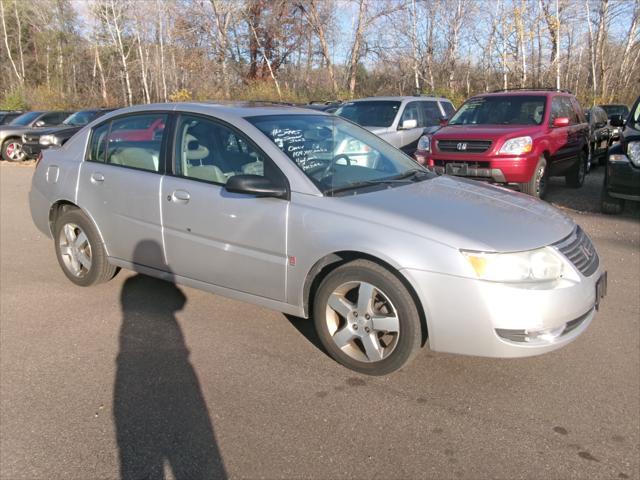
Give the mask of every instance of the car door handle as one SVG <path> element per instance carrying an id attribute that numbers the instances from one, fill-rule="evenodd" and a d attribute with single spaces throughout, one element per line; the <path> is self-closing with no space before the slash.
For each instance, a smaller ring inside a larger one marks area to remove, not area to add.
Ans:
<path id="1" fill-rule="evenodd" d="M 104 182 L 104 176 L 100 173 L 92 173 L 90 177 L 91 182 L 95 184 Z"/>
<path id="2" fill-rule="evenodd" d="M 175 190 L 170 197 L 169 200 L 178 203 L 188 203 L 190 199 L 190 195 L 187 191 L 181 190 Z"/>

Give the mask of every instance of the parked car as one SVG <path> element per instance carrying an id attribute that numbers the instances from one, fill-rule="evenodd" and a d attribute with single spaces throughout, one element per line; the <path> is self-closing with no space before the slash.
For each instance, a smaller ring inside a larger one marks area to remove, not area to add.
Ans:
<path id="1" fill-rule="evenodd" d="M 608 151 L 607 163 L 602 194 L 601 207 L 604 213 L 617 213 L 621 212 L 626 201 L 640 201 L 640 97 L 638 97 L 626 121 L 626 125 L 622 131 L 619 143 L 612 146 Z M 614 116 L 611 120 L 612 126 L 622 128 L 623 122 L 621 116 Z"/>
<path id="2" fill-rule="evenodd" d="M 38 129 L 59 124 L 72 112 L 60 111 L 31 111 L 23 114 L 15 118 L 8 124 L 0 126 L 0 144 L 1 148 L 0 153 L 2 159 L 12 161 L 23 161 L 26 157 L 22 147 L 22 135 L 32 129 Z"/>
<path id="3" fill-rule="evenodd" d="M 270 107 L 252 108 L 193 103 L 136 106 L 110 113 L 93 122 L 60 148 L 45 150 L 33 174 L 29 208 L 37 228 L 53 238 L 57 259 L 68 280 L 83 287 L 112 279 L 119 266 L 302 317 L 312 317 L 323 345 L 334 359 L 355 371 L 375 375 L 392 372 L 407 363 L 427 339 L 432 350 L 495 357 L 521 357 L 549 352 L 570 343 L 587 328 L 606 289 L 606 273 L 588 236 L 571 219 L 548 204 L 520 194 L 463 179 L 434 175 L 408 156 L 366 130 L 339 117 L 297 108 Z M 348 153 L 336 153 L 343 143 L 363 143 L 373 160 L 368 167 L 352 164 Z M 163 125 L 150 140 L 124 134 L 138 131 L 140 125 Z"/>
<path id="4" fill-rule="evenodd" d="M 23 111 L 0 111 L 0 125 L 4 125 L 9 123 L 14 119 L 21 115 L 22 115 Z"/>
<path id="5" fill-rule="evenodd" d="M 340 116 L 359 124 L 394 146 L 411 155 L 416 151 L 418 140 L 423 134 L 432 132 L 439 127 L 441 119 L 450 117 L 455 111 L 452 103 L 445 98 L 439 97 L 413 96 L 403 97 L 376 97 L 366 98 L 344 103 L 335 113 Z"/>
<path id="6" fill-rule="evenodd" d="M 35 129 L 27 132 L 22 135 L 22 148 L 27 158 L 36 158 L 41 151 L 52 146 L 61 146 L 74 134 L 94 119 L 114 109 L 95 109 L 93 110 L 83 110 L 73 113 L 68 117 L 59 125 L 51 128 Z"/>
<path id="7" fill-rule="evenodd" d="M 582 186 L 586 172 L 588 153 L 588 125 L 577 99 L 570 92 L 542 89 L 523 89 L 502 91 L 474 96 L 465 102 L 443 128 L 430 135 L 424 135 L 419 141 L 415 159 L 437 173 L 469 177 L 500 184 L 516 185 L 523 192 L 539 198 L 544 197 L 548 176 L 564 175 L 569 186 L 577 188 Z"/>
<path id="8" fill-rule="evenodd" d="M 317 101 L 313 101 L 303 107 L 308 108 L 314 110 L 321 111 L 327 113 L 334 113 L 342 105 L 342 101 L 329 101 L 323 102 Z"/>
<path id="9" fill-rule="evenodd" d="M 608 104 L 599 106 L 607 113 L 610 122 L 613 116 L 619 116 L 624 119 L 628 118 L 629 113 L 629 109 L 627 105 L 621 104 Z M 611 136 L 614 141 L 619 139 L 623 126 L 619 126 L 617 127 L 610 124 L 612 128 Z"/>
<path id="10" fill-rule="evenodd" d="M 597 162 L 601 165 L 605 165 L 606 159 L 607 151 L 612 141 L 611 139 L 612 129 L 609 125 L 609 120 L 605 111 L 601 107 L 594 106 L 590 109 L 585 110 L 585 116 L 589 124 L 589 151 L 586 171 L 589 172 L 593 163 Z"/>

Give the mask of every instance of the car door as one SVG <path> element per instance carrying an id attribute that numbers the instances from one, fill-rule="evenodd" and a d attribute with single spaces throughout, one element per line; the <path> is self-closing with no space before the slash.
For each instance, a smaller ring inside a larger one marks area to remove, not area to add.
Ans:
<path id="1" fill-rule="evenodd" d="M 406 104 L 399 121 L 397 129 L 398 129 L 398 145 L 393 145 L 409 154 L 413 154 L 416 149 L 418 141 L 423 132 L 421 112 L 420 111 L 420 102 L 416 101 L 413 101 Z M 408 129 L 403 129 L 402 125 L 405 120 L 416 120 L 416 127 Z"/>
<path id="2" fill-rule="evenodd" d="M 162 186 L 162 215 L 164 242 L 167 261 L 172 271 L 178 275 L 215 285 L 284 302 L 287 266 L 286 235 L 288 201 L 274 198 L 259 198 L 251 195 L 228 192 L 223 186 L 232 175 L 243 174 L 279 177 L 286 182 L 275 165 L 257 146 L 235 128 L 209 117 L 183 114 L 177 119 L 174 149 L 173 175 L 165 177 Z"/>
<path id="3" fill-rule="evenodd" d="M 78 189 L 78 204 L 91 216 L 101 232 L 109 255 L 115 258 L 162 270 L 167 269 L 161 247 L 162 241 L 160 206 L 160 185 L 164 174 L 165 125 L 169 114 L 156 112 L 128 115 L 108 121 L 94 128 L 91 134 L 88 150 L 80 171 Z M 120 140 L 119 133 L 139 129 L 140 124 L 151 125 L 155 123 L 158 127 L 154 140 Z M 156 243 L 159 248 L 135 249 L 139 244 L 146 241 Z"/>
<path id="4" fill-rule="evenodd" d="M 550 130 L 549 134 L 550 144 L 550 158 L 551 162 L 550 169 L 551 174 L 555 175 L 561 173 L 571 166 L 573 160 L 572 156 L 575 148 L 575 137 L 572 133 L 572 128 L 575 128 L 575 121 L 572 117 L 572 110 L 569 103 L 564 101 L 564 96 L 553 96 L 551 104 L 551 113 L 549 119 L 549 124 Z M 562 118 L 564 117 L 569 118 L 569 125 L 554 127 L 553 123 L 556 118 Z"/>

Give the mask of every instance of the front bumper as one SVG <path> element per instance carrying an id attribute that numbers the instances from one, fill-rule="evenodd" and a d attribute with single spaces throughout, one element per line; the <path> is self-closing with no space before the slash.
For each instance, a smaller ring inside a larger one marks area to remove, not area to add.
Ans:
<path id="1" fill-rule="evenodd" d="M 492 181 L 498 183 L 527 183 L 533 174 L 539 158 L 538 153 L 516 156 L 500 156 L 477 154 L 458 154 L 454 153 L 426 152 L 418 150 L 415 154 L 417 161 L 438 174 L 446 174 L 476 178 Z"/>
<path id="2" fill-rule="evenodd" d="M 615 157 L 619 160 L 612 161 L 612 157 L 610 154 L 607 166 L 606 184 L 605 186 L 610 196 L 627 200 L 640 201 L 640 168 L 634 167 L 626 155 L 617 154 Z"/>
<path id="3" fill-rule="evenodd" d="M 402 270 L 417 291 L 425 311 L 430 349 L 437 351 L 478 356 L 511 358 L 538 355 L 558 349 L 571 342 L 587 329 L 594 317 L 597 303 L 596 284 L 602 273 L 599 267 L 596 272 L 588 277 L 580 275 L 580 281 L 560 280 L 555 289 L 527 288 L 411 269 Z M 528 333 L 534 333 L 528 341 L 520 337 Z"/>
<path id="4" fill-rule="evenodd" d="M 23 151 L 25 152 L 28 158 L 35 158 L 40 154 L 43 149 L 43 147 L 38 143 L 24 143 L 22 146 Z"/>

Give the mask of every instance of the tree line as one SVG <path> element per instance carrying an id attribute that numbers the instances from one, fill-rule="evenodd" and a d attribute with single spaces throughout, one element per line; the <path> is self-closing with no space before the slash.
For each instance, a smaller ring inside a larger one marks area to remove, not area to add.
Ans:
<path id="1" fill-rule="evenodd" d="M 553 87 L 573 90 L 585 106 L 606 102 L 631 103 L 640 92 L 640 0 L 84 0 L 0 0 L 0 108 L 66 108 L 88 106 L 120 106 L 152 102 L 229 99 L 298 102 L 355 98 L 369 95 L 436 94 L 451 98 L 457 106 L 472 94 L 504 88 Z"/>

